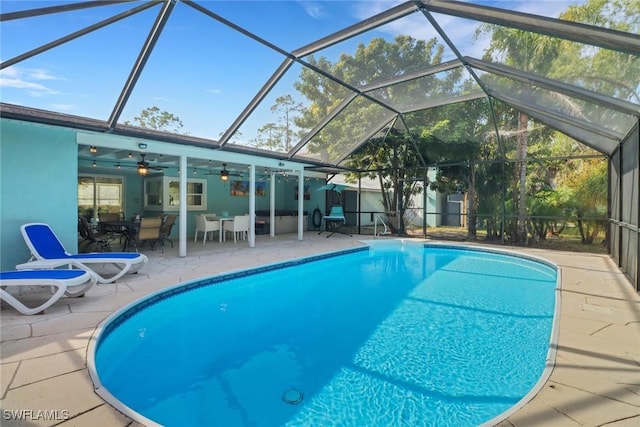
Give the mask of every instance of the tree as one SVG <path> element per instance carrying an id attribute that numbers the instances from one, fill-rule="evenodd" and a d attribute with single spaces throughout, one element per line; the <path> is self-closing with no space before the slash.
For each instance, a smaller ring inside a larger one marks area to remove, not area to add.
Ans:
<path id="1" fill-rule="evenodd" d="M 640 98 L 635 82 L 640 81 L 640 65 L 636 56 L 606 49 L 586 49 L 583 44 L 567 40 L 557 40 L 544 36 L 491 25 L 482 25 L 476 34 L 487 33 L 491 35 L 491 43 L 484 58 L 501 62 L 524 71 L 546 76 L 618 98 L 638 102 Z M 520 240 L 528 234 L 523 220 L 528 205 L 529 215 L 551 216 L 568 209 L 559 205 L 563 197 L 552 188 L 554 169 L 559 162 L 552 162 L 548 166 L 528 162 L 533 129 L 540 128 L 525 114 L 519 112 L 514 134 L 509 127 L 499 129 L 503 136 L 513 134 L 517 138 L 516 155 L 517 176 L 514 182 L 511 200 L 515 202 L 518 215 L 516 238 Z M 640 25 L 640 3 L 634 0 L 590 0 L 583 4 L 571 6 L 559 16 L 562 19 L 637 33 Z M 620 122 L 620 116 L 617 112 L 592 104 L 582 103 L 563 95 L 555 93 L 551 96 L 546 96 L 542 102 L 586 122 L 615 123 Z M 502 84 L 496 79 L 491 86 L 498 87 L 510 96 L 530 98 L 540 96 L 535 86 Z M 558 132 L 547 132 L 532 140 L 537 141 L 540 153 L 544 153 L 545 144 L 558 139 Z M 538 219 L 527 223 L 535 226 L 536 238 L 541 238 L 550 224 Z M 530 204 L 526 200 L 529 193 L 534 199 Z M 527 164 L 534 167 L 533 173 L 527 170 Z M 592 185 L 598 184 L 589 179 Z M 565 153 L 571 155 L 576 151 Z"/>
<path id="2" fill-rule="evenodd" d="M 346 87 L 310 68 L 304 68 L 295 87 L 312 103 L 295 121 L 299 128 L 311 130 L 327 116 L 333 114 L 338 106 L 344 107 L 307 145 L 308 151 L 323 161 L 335 161 L 341 159 L 358 143 L 363 143 L 345 162 L 347 167 L 367 171 L 364 175 L 379 180 L 385 211 L 390 212 L 401 212 L 410 206 L 411 196 L 421 191 L 417 182 L 426 178 L 424 147 L 418 147 L 421 132 L 410 134 L 407 127 L 401 120 L 393 121 L 394 113 L 362 96 L 352 97 L 353 93 Z M 424 68 L 441 62 L 444 47 L 434 39 L 426 41 L 416 40 L 408 36 L 397 36 L 392 43 L 380 38 L 373 38 L 368 45 L 359 44 L 354 55 L 343 54 L 335 65 L 323 57 L 307 59 L 311 65 L 339 78 L 354 86 L 362 86 L 378 80 Z M 443 80 L 432 76 L 413 80 L 379 91 L 375 94 L 401 104 L 409 104 L 418 97 L 428 98 L 432 94 L 452 94 L 461 83 L 462 70 L 451 70 Z M 377 130 L 378 134 L 364 144 L 363 137 Z M 342 105 L 345 100 L 349 101 L 347 106 Z"/>
<path id="3" fill-rule="evenodd" d="M 175 133 L 179 133 L 183 126 L 181 119 L 173 114 L 166 111 L 161 111 L 159 107 L 155 106 L 144 109 L 139 116 L 133 117 L 134 124 L 141 127 L 170 132 Z M 131 125 L 130 121 L 126 121 L 124 124 Z"/>
<path id="4" fill-rule="evenodd" d="M 590 159 L 582 161 L 578 167 L 573 169 L 565 176 L 562 187 L 566 196 L 565 202 L 567 206 L 573 209 L 583 244 L 591 244 L 602 230 L 606 227 L 608 186 L 607 171 L 607 159 Z"/>
<path id="5" fill-rule="evenodd" d="M 484 59 L 493 62 L 503 62 L 508 65 L 526 72 L 536 73 L 542 75 L 546 75 L 554 60 L 558 55 L 559 40 L 527 31 L 508 28 L 490 24 L 483 24 L 478 29 L 475 35 L 490 34 L 491 42 L 484 55 Z M 516 179 L 513 186 L 518 188 L 516 202 L 518 214 L 516 241 L 526 240 L 528 235 L 526 227 L 526 195 L 527 159 L 529 118 L 527 114 L 521 111 L 517 111 L 518 122 L 517 120 Z M 510 89 L 516 94 L 522 91 L 521 87 L 514 86 Z"/>
<path id="6" fill-rule="evenodd" d="M 497 152 L 489 147 L 495 146 L 495 142 L 483 138 L 489 127 L 489 106 L 485 99 L 469 102 L 452 104 L 430 111 L 424 111 L 425 123 L 433 123 L 433 125 L 423 127 L 420 146 L 424 145 L 429 162 L 438 165 L 435 183 L 431 183 L 431 188 L 446 194 L 454 192 L 466 192 L 467 220 L 468 239 L 475 239 L 477 227 L 477 213 L 481 195 L 478 189 L 479 182 L 483 182 L 487 169 L 480 163 L 484 160 L 494 159 Z"/>
<path id="7" fill-rule="evenodd" d="M 364 176 L 378 180 L 381 190 L 383 207 L 388 217 L 390 217 L 389 225 L 393 233 L 404 233 L 402 224 L 399 229 L 393 219 L 402 218 L 401 214 L 411 207 L 412 197 L 421 193 L 422 189 L 419 182 L 426 179 L 420 157 L 413 147 L 411 135 L 396 128 L 390 128 L 384 137 L 372 139 L 358 151 L 353 153 L 348 163 L 350 167 L 365 170 Z"/>
<path id="8" fill-rule="evenodd" d="M 272 112 L 279 114 L 278 119 L 276 123 L 271 122 L 267 123 L 258 129 L 254 143 L 256 147 L 260 147 L 267 148 L 273 151 L 289 152 L 293 146 L 292 141 L 296 135 L 294 119 L 296 113 L 303 111 L 303 104 L 295 101 L 291 95 L 284 95 L 276 98 L 275 102 L 271 109 Z"/>
<path id="9" fill-rule="evenodd" d="M 585 45 L 564 40 L 561 44 L 563 54 L 556 60 L 551 73 L 551 77 L 559 77 L 566 82 L 604 94 L 636 103 L 640 102 L 639 82 L 640 78 L 640 62 L 637 55 L 605 49 L 585 49 Z M 638 34 L 640 30 L 640 3 L 636 0 L 589 0 L 583 4 L 570 6 L 559 17 L 563 19 Z M 586 120 L 601 123 L 615 123 L 620 121 L 620 115 L 607 109 L 591 106 L 582 112 Z"/>

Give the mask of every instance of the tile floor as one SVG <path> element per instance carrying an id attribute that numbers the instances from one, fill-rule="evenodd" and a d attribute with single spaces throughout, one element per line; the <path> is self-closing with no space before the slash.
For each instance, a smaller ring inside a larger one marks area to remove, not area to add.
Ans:
<path id="1" fill-rule="evenodd" d="M 255 248 L 248 248 L 246 242 L 226 242 L 188 243 L 188 257 L 177 257 L 177 248 L 145 252 L 151 260 L 138 274 L 126 276 L 115 284 L 94 286 L 83 299 L 62 298 L 43 315 L 23 316 L 3 302 L 0 313 L 0 406 L 2 410 L 1 426 L 140 426 L 106 403 L 95 393 L 86 366 L 87 345 L 97 325 L 115 310 L 161 288 L 198 277 L 360 245 L 362 237 L 337 235 L 328 239 L 309 231 L 302 242 L 294 234 L 275 237 L 257 236 Z M 550 260 L 562 268 L 562 304 L 556 364 L 551 377 L 533 399 L 498 425 L 502 426 L 640 426 L 640 297 L 608 256 L 532 249 L 509 248 Z M 14 419 L 15 411 L 23 410 L 21 420 Z"/>

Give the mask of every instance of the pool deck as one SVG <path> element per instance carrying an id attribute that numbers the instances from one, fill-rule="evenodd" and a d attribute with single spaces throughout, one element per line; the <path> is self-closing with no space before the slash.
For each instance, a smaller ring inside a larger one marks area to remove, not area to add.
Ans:
<path id="1" fill-rule="evenodd" d="M 149 262 L 138 274 L 125 276 L 115 284 L 95 285 L 84 298 L 62 298 L 43 315 L 23 316 L 3 302 L 0 313 L 0 351 L 1 359 L 0 382 L 0 406 L 2 411 L 1 426 L 140 426 L 105 402 L 96 394 L 87 369 L 87 346 L 97 325 L 116 310 L 150 293 L 180 282 L 223 272 L 362 245 L 361 241 L 371 237 L 335 235 L 330 238 L 309 231 L 302 242 L 293 234 L 275 237 L 257 236 L 255 248 L 248 248 L 247 242 L 226 242 L 188 243 L 188 257 L 177 257 L 177 248 L 143 252 L 149 256 Z M 550 378 L 530 401 L 498 425 L 503 426 L 640 426 L 640 297 L 608 256 L 547 250 L 500 247 L 546 259 L 558 265 L 562 273 L 561 312 L 556 362 Z M 13 418 L 11 410 L 23 410 L 21 420 Z"/>

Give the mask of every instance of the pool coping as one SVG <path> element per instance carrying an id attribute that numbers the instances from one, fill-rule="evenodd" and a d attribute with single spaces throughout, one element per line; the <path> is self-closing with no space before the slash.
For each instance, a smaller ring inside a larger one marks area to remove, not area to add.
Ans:
<path id="1" fill-rule="evenodd" d="M 493 253 L 515 257 L 537 262 L 555 269 L 556 273 L 555 299 L 553 319 L 549 346 L 543 371 L 538 380 L 526 395 L 507 410 L 479 425 L 479 427 L 491 427 L 503 422 L 533 399 L 542 389 L 551 376 L 555 366 L 558 344 L 562 289 L 562 270 L 556 263 L 534 255 L 514 252 L 507 249 L 480 247 L 462 243 L 458 244 L 419 241 L 399 238 L 380 240 L 359 240 L 365 246 L 344 249 L 301 257 L 285 261 L 279 261 L 258 266 L 213 275 L 208 277 L 189 280 L 156 291 L 132 302 L 115 311 L 99 323 L 89 338 L 86 357 L 88 373 L 96 393 L 109 404 L 133 420 L 150 427 L 162 427 L 162 425 L 148 418 L 124 404 L 112 394 L 101 383 L 95 364 L 95 357 L 101 341 L 117 326 L 143 310 L 155 304 L 168 296 L 172 297 L 205 286 L 210 286 L 227 280 L 255 275 L 266 272 L 351 253 L 367 251 L 376 246 L 390 246 L 407 245 L 434 248 L 464 250 L 476 252 Z M 118 322 L 114 323 L 114 319 L 119 319 L 123 314 L 127 315 Z M 107 328 L 106 336 L 101 337 Z"/>

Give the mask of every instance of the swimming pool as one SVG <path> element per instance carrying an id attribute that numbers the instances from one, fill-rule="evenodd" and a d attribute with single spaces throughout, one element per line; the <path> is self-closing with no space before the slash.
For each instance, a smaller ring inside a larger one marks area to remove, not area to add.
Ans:
<path id="1" fill-rule="evenodd" d="M 547 375 L 554 358 L 549 345 L 555 335 L 554 320 L 558 272 L 554 266 L 538 260 L 489 251 L 397 242 L 293 261 L 186 283 L 156 294 L 118 312 L 104 323 L 90 349 L 90 371 L 98 393 L 119 409 L 144 424 L 245 426 L 314 425 L 371 426 L 405 425 L 464 426 L 491 422 L 528 400 Z"/>

